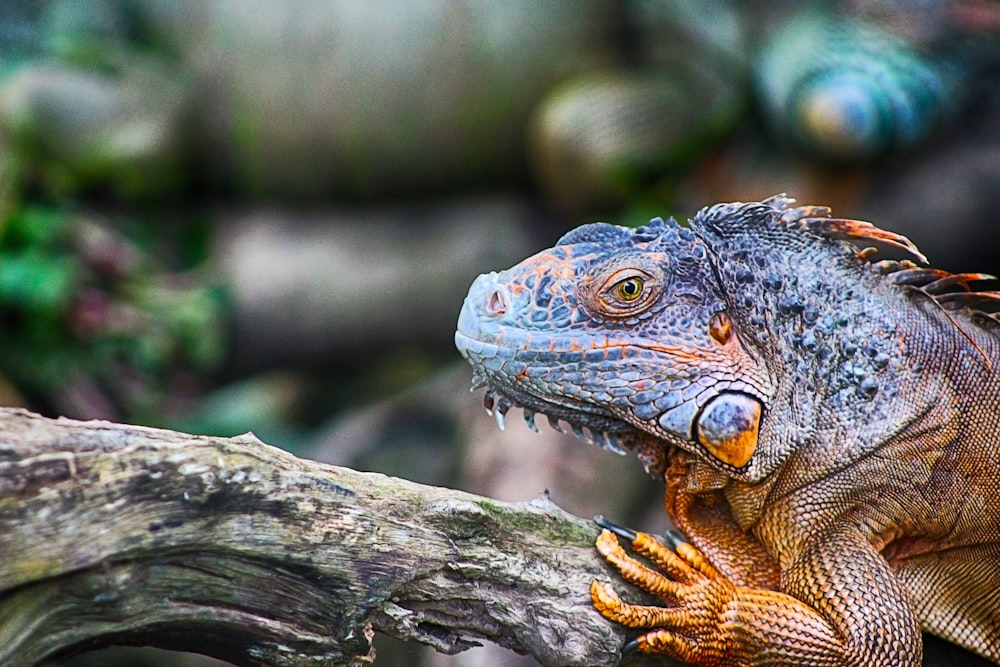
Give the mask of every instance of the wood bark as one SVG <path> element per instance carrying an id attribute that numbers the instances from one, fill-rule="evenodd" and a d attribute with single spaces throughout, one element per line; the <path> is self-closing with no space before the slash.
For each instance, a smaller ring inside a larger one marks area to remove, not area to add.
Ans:
<path id="1" fill-rule="evenodd" d="M 626 632 L 603 619 L 590 607 L 589 586 L 594 578 L 615 579 L 593 549 L 594 524 L 567 514 L 546 499 L 514 504 L 301 459 L 248 435 L 220 439 L 119 424 L 48 419 L 13 408 L 0 410 L 0 665 L 25 665 L 110 644 L 147 645 L 203 653 L 240 665 L 353 665 L 372 661 L 371 638 L 376 631 L 456 653 L 482 639 L 534 656 L 543 665 L 611 665 L 617 663 Z"/>

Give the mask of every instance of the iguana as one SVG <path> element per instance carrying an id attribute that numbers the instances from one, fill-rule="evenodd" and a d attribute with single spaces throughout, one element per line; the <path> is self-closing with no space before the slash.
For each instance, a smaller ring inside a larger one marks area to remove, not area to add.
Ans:
<path id="1" fill-rule="evenodd" d="M 631 647 L 699 665 L 908 666 L 921 664 L 921 628 L 1000 662 L 1000 385 L 1000 321 L 973 306 L 1000 301 L 1000 293 L 969 288 L 986 274 L 953 274 L 915 264 L 926 260 L 907 238 L 860 221 L 832 218 L 829 210 L 777 196 L 759 202 L 719 204 L 703 209 L 686 225 L 660 218 L 634 229 L 603 223 L 584 225 L 564 235 L 556 245 L 505 271 L 480 276 L 472 286 L 459 317 L 456 344 L 474 368 L 474 386 L 489 386 L 485 400 L 500 419 L 518 405 L 532 428 L 538 413 L 607 448 L 634 450 L 651 472 L 666 479 L 666 510 L 680 533 L 665 544 L 646 534 L 611 526 L 598 537 L 598 550 L 627 580 L 662 598 L 664 607 L 624 603 L 607 582 L 593 582 L 592 600 L 603 616 L 641 631 Z M 872 249 L 854 243 L 890 246 L 908 258 L 874 262 Z M 647 566 L 623 550 L 618 535 L 655 566 Z"/>

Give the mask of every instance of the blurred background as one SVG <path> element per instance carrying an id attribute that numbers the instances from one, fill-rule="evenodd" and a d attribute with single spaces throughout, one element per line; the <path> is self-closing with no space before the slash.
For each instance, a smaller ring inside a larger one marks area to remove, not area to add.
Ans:
<path id="1" fill-rule="evenodd" d="M 467 389 L 471 374 L 450 343 L 462 299 L 476 274 L 506 267 L 553 242 L 568 228 L 599 219 L 635 226 L 655 215 L 688 217 L 706 203 L 758 199 L 780 192 L 907 234 L 942 269 L 1000 272 L 1000 3 L 987 0 L 852 0 L 821 2 L 694 0 L 285 0 L 0 0 L 0 402 L 52 415 L 108 419 L 221 435 L 249 432 L 303 456 L 511 500 L 528 500 L 548 489 L 557 503 L 583 517 L 599 512 L 648 529 L 663 528 L 661 489 L 636 464 L 544 429 L 538 436 L 512 418 L 502 433 Z M 450 666 L 532 664 L 493 646 L 450 658 L 379 637 L 379 664 Z M 209 665 L 203 658 L 147 650 L 112 649 L 51 665 Z"/>

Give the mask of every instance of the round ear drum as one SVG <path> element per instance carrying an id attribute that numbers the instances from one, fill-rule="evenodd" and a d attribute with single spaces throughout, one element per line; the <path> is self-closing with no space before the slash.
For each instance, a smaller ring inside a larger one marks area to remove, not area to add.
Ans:
<path id="1" fill-rule="evenodd" d="M 732 321 L 728 314 L 723 311 L 718 311 L 712 315 L 709 324 L 709 332 L 712 338 L 720 345 L 725 345 L 730 340 L 732 333 Z"/>
<path id="2" fill-rule="evenodd" d="M 696 433 L 698 441 L 713 456 L 720 461 L 736 468 L 742 468 L 748 464 L 757 447 L 762 406 L 758 400 L 746 394 L 734 392 L 726 392 L 712 399 L 704 407 L 696 420 Z"/>

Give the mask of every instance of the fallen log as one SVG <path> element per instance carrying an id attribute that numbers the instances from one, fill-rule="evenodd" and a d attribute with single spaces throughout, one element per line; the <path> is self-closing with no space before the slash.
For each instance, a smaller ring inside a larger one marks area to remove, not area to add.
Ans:
<path id="1" fill-rule="evenodd" d="M 144 645 L 199 652 L 240 665 L 353 665 L 372 661 L 371 638 L 376 631 L 455 653 L 485 639 L 534 657 L 541 665 L 617 665 L 626 632 L 600 617 L 589 604 L 590 581 L 616 578 L 592 549 L 597 527 L 561 510 L 546 498 L 515 504 L 300 459 L 248 435 L 231 438 L 207 437 L 136 426 L 46 418 L 21 410 L 0 408 L 0 665 L 27 665 L 112 644 Z"/>

